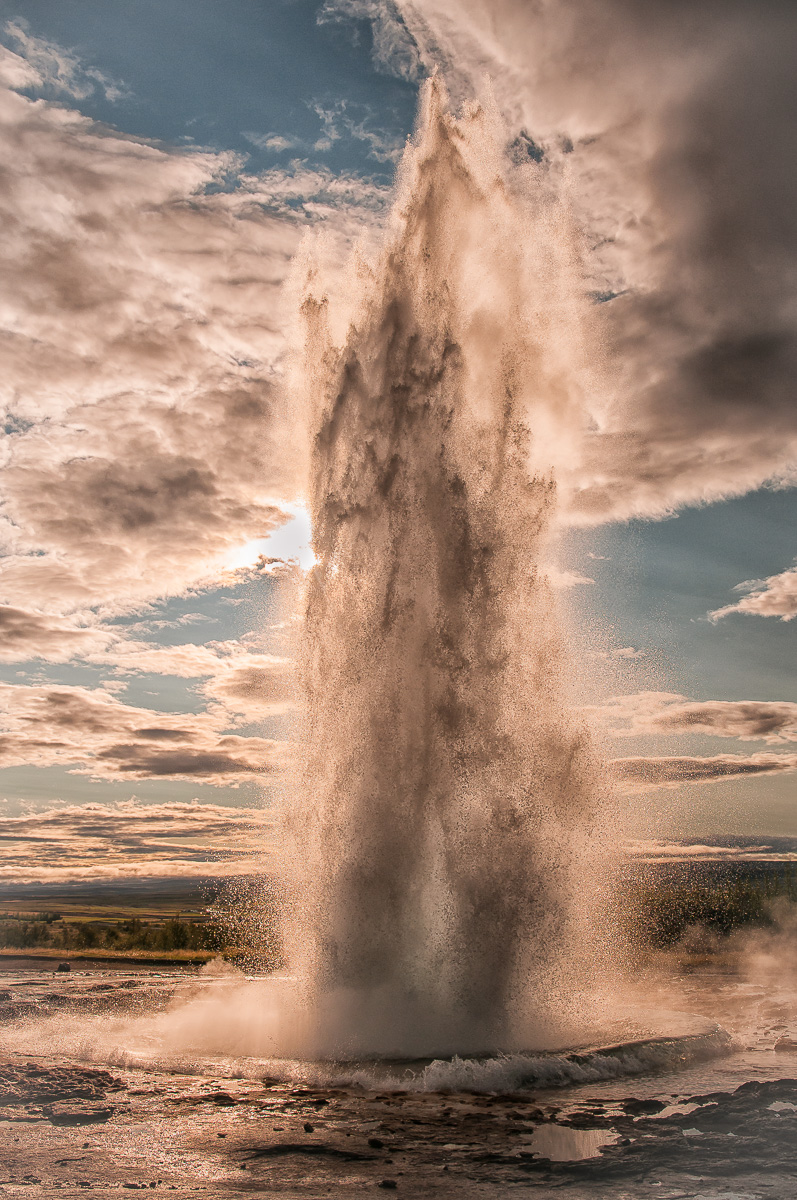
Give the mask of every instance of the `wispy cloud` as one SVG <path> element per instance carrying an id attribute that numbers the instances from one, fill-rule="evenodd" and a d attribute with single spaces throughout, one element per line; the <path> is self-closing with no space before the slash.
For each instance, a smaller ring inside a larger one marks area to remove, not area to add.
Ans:
<path id="1" fill-rule="evenodd" d="M 291 748 L 284 742 L 226 732 L 230 717 L 222 710 L 192 715 L 160 712 L 124 704 L 107 689 L 91 689 L 75 686 L 28 686 L 0 684 L 0 721 L 3 733 L 0 743 L 0 766 L 24 765 L 44 766 L 60 764 L 96 779 L 179 779 L 200 781 L 209 785 L 237 787 L 240 781 L 278 777 L 288 761 Z"/>
<path id="2" fill-rule="evenodd" d="M 403 148 L 403 140 L 376 124 L 373 113 L 365 106 L 354 106 L 348 101 L 340 100 L 330 105 L 318 103 L 312 106 L 322 123 L 322 136 L 315 144 L 315 150 L 327 150 L 337 141 L 345 136 L 363 142 L 368 146 L 370 155 L 379 163 L 398 162 Z"/>
<path id="3" fill-rule="evenodd" d="M 37 611 L 21 609 L 6 605 L 0 605 L 0 661 L 11 662 L 23 662 L 41 658 L 51 662 L 65 662 L 79 655 L 83 656 L 104 650 L 115 637 L 113 632 L 95 625 L 82 626 L 72 621 Z"/>
<path id="4" fill-rule="evenodd" d="M 630 646 L 623 646 L 600 651 L 594 651 L 589 655 L 593 658 L 601 660 L 626 661 L 630 661 L 646 657 L 647 653 L 645 649 L 637 648 Z"/>
<path id="5" fill-rule="evenodd" d="M 562 570 L 555 566 L 550 565 L 544 568 L 547 577 L 552 587 L 556 589 L 570 589 L 577 586 L 594 585 L 595 580 L 578 571 L 566 569 Z"/>
<path id="6" fill-rule="evenodd" d="M 301 142 L 296 138 L 288 137 L 275 133 L 264 134 L 253 131 L 244 131 L 243 135 L 246 140 L 258 148 L 279 153 L 300 148 Z"/>
<path id="7" fill-rule="evenodd" d="M 751 755 L 681 756 L 637 756 L 613 759 L 611 765 L 616 777 L 629 791 L 644 791 L 652 788 L 673 787 L 685 784 L 720 782 L 727 779 L 797 772 L 797 754 L 783 754 L 759 753 Z"/>
<path id="8" fill-rule="evenodd" d="M 797 614 L 797 566 L 762 580 L 752 580 L 739 584 L 734 590 L 747 593 L 737 602 L 710 612 L 709 617 L 715 622 L 733 613 L 747 614 L 768 617 L 778 617 L 784 621 L 791 621 Z"/>
<path id="9" fill-rule="evenodd" d="M 77 100 L 85 99 L 99 90 L 111 102 L 125 98 L 128 94 L 124 84 L 107 76 L 96 68 L 83 62 L 77 53 L 31 33 L 28 23 L 20 18 L 5 23 L 4 34 L 19 51 L 18 56 L 24 65 L 18 78 L 25 80 L 15 85 L 38 89 L 48 94 L 64 95 Z"/>
<path id="10" fill-rule="evenodd" d="M 433 57 L 429 50 L 430 30 L 424 25 L 422 38 L 414 36 L 410 26 L 418 24 L 420 19 L 416 11 L 408 4 L 403 5 L 393 0 L 325 0 L 317 15 L 318 24 L 348 20 L 367 20 L 371 23 L 373 35 L 372 52 L 375 65 L 385 72 L 416 82 L 432 69 Z"/>
<path id="11" fill-rule="evenodd" d="M 632 857 L 655 863 L 702 861 L 752 862 L 797 861 L 797 850 L 793 839 L 776 839 L 756 842 L 750 839 L 730 844 L 681 841 L 666 841 L 659 839 L 632 839 L 625 843 L 626 852 Z"/>
<path id="12" fill-rule="evenodd" d="M 612 735 L 621 737 L 654 734 L 691 733 L 746 740 L 762 740 L 772 744 L 797 741 L 797 703 L 781 701 L 695 701 L 674 693 L 656 692 L 640 692 L 610 699 L 602 705 L 589 707 L 588 711 L 608 726 Z"/>
<path id="13" fill-rule="evenodd" d="M 0 815 L 0 843 L 3 861 L 0 867 L 0 879 L 4 882 L 66 882 L 71 880 L 222 875 L 261 870 L 271 847 L 272 814 L 259 809 L 231 807 L 198 802 L 145 805 L 134 799 L 118 804 L 57 805 L 18 816 Z"/>

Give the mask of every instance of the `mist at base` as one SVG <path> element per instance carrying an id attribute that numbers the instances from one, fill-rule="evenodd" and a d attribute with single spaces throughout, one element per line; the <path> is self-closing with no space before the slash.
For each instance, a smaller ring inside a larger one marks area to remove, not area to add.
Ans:
<path id="1" fill-rule="evenodd" d="M 438 1056 L 409 1053 L 354 1059 L 308 1056 L 312 1035 L 296 990 L 296 982 L 287 977 L 247 978 L 217 960 L 201 971 L 198 978 L 180 981 L 155 972 L 142 976 L 133 1012 L 123 1005 L 131 982 L 124 978 L 117 989 L 108 983 L 104 1019 L 79 1010 L 86 981 L 77 976 L 70 980 L 74 1003 L 51 1017 L 21 1022 L 0 1037 L 0 1048 L 7 1053 L 46 1051 L 48 1055 L 131 1070 L 277 1080 L 317 1087 L 351 1087 L 385 1091 L 500 1093 L 611 1080 L 711 1059 L 728 1052 L 730 1038 L 717 1024 L 696 1015 L 614 1000 L 603 1024 L 562 1030 L 534 1051 L 466 1056 L 444 1047 Z M 350 1015 L 349 997 L 338 998 L 344 1013 Z M 154 981 L 166 991 L 151 990 Z"/>

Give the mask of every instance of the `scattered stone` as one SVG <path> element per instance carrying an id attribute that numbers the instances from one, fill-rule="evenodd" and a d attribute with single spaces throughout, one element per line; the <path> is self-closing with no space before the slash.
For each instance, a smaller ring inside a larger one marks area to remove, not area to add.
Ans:
<path id="1" fill-rule="evenodd" d="M 57 1101 L 90 1100 L 96 1101 L 104 1099 L 107 1092 L 124 1090 L 125 1084 L 108 1071 L 75 1067 L 67 1068 L 42 1066 L 31 1062 L 23 1063 L 0 1062 L 0 1105 L 12 1105 L 46 1103 L 52 1104 Z"/>
<path id="2" fill-rule="evenodd" d="M 217 1105 L 227 1107 L 236 1105 L 237 1101 L 228 1093 L 219 1091 L 202 1098 L 213 1102 Z"/>
<path id="3" fill-rule="evenodd" d="M 663 1102 L 653 1099 L 641 1099 L 632 1097 L 622 1102 L 622 1108 L 628 1113 L 632 1115 L 651 1115 L 662 1111 L 666 1106 Z"/>
<path id="4" fill-rule="evenodd" d="M 774 1045 L 773 1049 L 778 1052 L 782 1052 L 797 1051 L 797 1040 L 787 1037 L 782 1037 Z"/>

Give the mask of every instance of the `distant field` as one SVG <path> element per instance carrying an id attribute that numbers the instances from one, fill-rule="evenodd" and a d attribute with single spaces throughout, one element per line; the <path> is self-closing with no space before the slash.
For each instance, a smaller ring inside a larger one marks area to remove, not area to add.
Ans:
<path id="1" fill-rule="evenodd" d="M 282 963 L 273 886 L 263 879 L 243 878 L 230 885 L 213 879 L 171 880 L 130 880 L 99 884 L 0 886 L 0 956 L 12 955 L 150 958 L 154 961 L 202 961 L 219 954 L 269 969 Z M 634 864 L 613 893 L 607 918 L 641 949 L 665 950 L 677 947 L 697 929 L 721 941 L 739 928 L 772 925 L 775 903 L 797 903 L 797 871 L 791 863 L 777 862 Z"/>
<path id="2" fill-rule="evenodd" d="M 218 879 L 208 878 L 177 879 L 156 879 L 131 879 L 100 883 L 36 884 L 16 884 L 0 883 L 0 912 L 21 913 L 57 911 L 76 919 L 90 919 L 94 917 L 122 918 L 136 916 L 141 918 L 155 919 L 182 914 L 203 915 L 206 909 L 224 890 L 224 886 Z"/>
<path id="3" fill-rule="evenodd" d="M 124 880 L 110 884 L 25 885 L 0 887 L 0 956 L 62 957 L 150 959 L 154 961 L 205 961 L 218 955 L 252 962 L 260 967 L 274 967 L 281 961 L 270 885 L 264 880 L 236 879 L 234 886 L 209 879 L 187 880 Z"/>

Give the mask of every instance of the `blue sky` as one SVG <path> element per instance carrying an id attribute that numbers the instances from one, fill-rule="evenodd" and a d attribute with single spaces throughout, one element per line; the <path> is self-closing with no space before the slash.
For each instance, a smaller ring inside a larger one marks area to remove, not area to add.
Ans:
<path id="1" fill-rule="evenodd" d="M 110 102 L 101 86 L 80 101 L 80 110 L 94 119 L 117 125 L 137 137 L 230 150 L 246 156 L 248 169 L 260 171 L 299 152 L 336 170 L 352 170 L 390 182 L 393 165 L 382 156 L 400 147 L 414 124 L 417 86 L 373 68 L 371 24 L 366 20 L 320 19 L 319 0 L 233 0 L 222 7 L 207 0 L 95 5 L 91 2 L 54 4 L 33 1 L 20 6 L 0 5 L 5 20 L 25 20 L 36 36 L 73 51 L 82 64 L 117 82 L 122 95 Z M 328 147 L 314 148 L 326 135 L 325 112 L 336 128 Z M 290 146 L 266 146 L 268 139 L 286 139 Z M 367 135 L 385 143 L 375 154 Z"/>
<path id="2" fill-rule="evenodd" d="M 547 149 L 576 146 L 571 179 L 576 217 L 596 230 L 588 273 L 612 280 L 609 331 L 626 397 L 616 410 L 634 437 L 607 436 L 596 465 L 587 457 L 574 495 L 586 497 L 579 521 L 562 538 L 559 569 L 583 695 L 612 758 L 652 760 L 653 777 L 635 765 L 625 800 L 632 834 L 650 835 L 794 834 L 797 710 L 794 677 L 797 584 L 789 573 L 795 557 L 795 407 L 772 365 L 761 368 L 761 395 L 730 395 L 746 369 L 728 331 L 742 344 L 745 284 L 733 249 L 711 253 L 712 303 L 706 303 L 698 247 L 710 221 L 681 171 L 693 133 L 663 98 L 645 115 L 633 95 L 662 64 L 646 47 L 626 85 L 597 64 L 574 86 L 569 62 L 532 78 L 528 66 L 541 42 L 522 7 L 502 0 L 505 23 L 496 34 L 480 3 L 304 0 L 26 1 L 0 4 L 6 175 L 2 200 L 10 267 L 3 302 L 6 451 L 2 666 L 8 750 L 0 776 L 5 818 L 62 807 L 80 830 L 80 805 L 144 804 L 167 817 L 170 806 L 199 801 L 216 821 L 218 805 L 252 811 L 278 790 L 292 724 L 292 630 L 283 610 L 308 539 L 299 513 L 298 432 L 279 415 L 292 303 L 284 284 L 306 232 L 325 229 L 330 258 L 342 262 L 359 237 L 378 238 L 401 148 L 413 128 L 420 82 L 438 64 L 456 97 L 480 86 L 486 71 L 511 134 L 523 130 Z M 707 323 L 694 347 L 673 342 L 687 322 L 667 318 L 685 295 Z M 710 78 L 719 113 L 734 112 L 719 65 L 679 98 L 681 116 Z M 762 240 L 742 199 L 721 193 L 750 256 Z M 759 334 L 765 316 L 784 325 L 791 296 L 748 296 Z M 654 260 L 642 236 L 652 212 L 669 233 L 672 261 Z M 603 257 L 601 230 L 608 219 L 631 231 L 622 261 Z M 9 863 L 9 877 L 55 878 L 32 850 Z M 653 334 L 638 337 L 649 297 L 661 298 Z M 669 28 L 657 54 L 677 54 L 677 38 Z M 676 175 L 685 201 L 666 208 Z M 703 758 L 700 783 L 683 762 Z M 635 205 L 650 206 L 636 224 L 626 218 Z M 72 874 L 91 870 L 77 854 Z"/>

